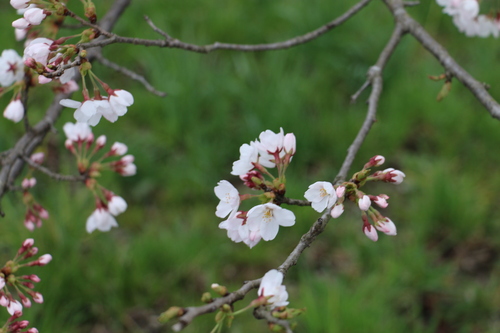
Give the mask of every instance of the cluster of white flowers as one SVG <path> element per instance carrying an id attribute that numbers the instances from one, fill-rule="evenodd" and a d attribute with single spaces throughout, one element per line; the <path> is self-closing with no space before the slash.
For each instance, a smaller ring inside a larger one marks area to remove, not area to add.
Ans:
<path id="1" fill-rule="evenodd" d="M 133 104 L 134 100 L 132 94 L 125 90 L 119 89 L 108 91 L 110 96 L 99 96 L 98 98 L 88 99 L 81 102 L 69 99 L 64 99 L 60 101 L 60 104 L 67 107 L 76 109 L 74 113 L 74 118 L 79 122 L 86 123 L 92 126 L 97 125 L 102 117 L 111 122 L 115 122 L 119 116 L 123 116 L 127 112 L 127 108 Z"/>
<path id="2" fill-rule="evenodd" d="M 344 211 L 344 202 L 346 199 L 356 203 L 362 212 L 363 226 L 363 231 L 367 237 L 374 241 L 378 240 L 376 229 L 388 235 L 396 235 L 396 228 L 394 223 L 388 218 L 381 215 L 376 209 L 372 207 L 372 202 L 383 208 L 387 208 L 389 196 L 382 194 L 375 196 L 366 194 L 358 189 L 359 184 L 369 181 L 382 181 L 397 184 L 401 184 L 405 176 L 403 172 L 390 168 L 370 174 L 370 168 L 382 165 L 386 161 L 383 156 L 378 155 L 371 158 L 361 171 L 355 175 L 353 181 L 345 182 L 340 185 L 333 185 L 331 182 L 321 181 L 311 184 L 303 196 L 310 201 L 313 209 L 319 212 L 329 209 L 332 217 L 337 219 Z M 367 213 L 374 222 L 374 227 L 368 222 Z"/>
<path id="3" fill-rule="evenodd" d="M 123 176 L 133 176 L 136 172 L 136 167 L 134 163 L 134 157 L 131 155 L 125 155 L 129 148 L 124 144 L 116 141 L 107 152 L 95 162 L 91 163 L 92 157 L 106 145 L 106 136 L 102 135 L 95 140 L 91 129 L 89 125 L 85 123 L 66 123 L 63 128 L 67 138 L 65 145 L 77 158 L 79 173 L 88 175 L 93 181 L 87 181 L 86 185 L 94 194 L 96 201 L 96 208 L 87 220 L 86 227 L 87 232 L 91 233 L 95 230 L 108 231 L 113 227 L 119 226 L 114 217 L 124 212 L 127 208 L 127 202 L 121 197 L 116 195 L 112 192 L 97 184 L 95 177 L 98 177 L 102 171 L 107 169 L 118 173 Z M 110 157 L 115 157 L 120 156 L 119 160 L 104 163 L 102 161 Z"/>
<path id="4" fill-rule="evenodd" d="M 29 4 L 30 0 L 11 0 L 10 3 L 15 9 L 20 10 L 23 17 L 16 20 L 12 22 L 12 26 L 17 29 L 26 29 L 32 26 L 40 25 L 42 21 L 46 18 L 47 12 L 33 4 Z"/>
<path id="5" fill-rule="evenodd" d="M 466 36 L 472 37 L 476 36 L 481 37 L 487 37 L 491 35 L 495 37 L 498 37 L 500 33 L 500 20 L 496 17 L 492 17 L 485 15 L 479 15 L 480 9 L 479 0 L 436 0 L 439 5 L 444 7 L 443 12 L 453 17 L 453 21 L 460 31 L 466 34 Z"/>
<path id="6" fill-rule="evenodd" d="M 228 236 L 233 242 L 243 242 L 251 248 L 257 244 L 261 239 L 268 241 L 276 237 L 280 226 L 291 226 L 295 224 L 295 215 L 289 210 L 283 208 L 273 202 L 273 194 L 278 193 L 284 193 L 284 183 L 282 188 L 276 188 L 276 184 L 283 177 L 284 172 L 296 150 L 295 137 L 292 133 L 284 134 L 283 129 L 277 133 L 267 130 L 260 134 L 259 139 L 248 144 L 243 144 L 240 148 L 240 159 L 234 162 L 231 174 L 239 176 L 246 186 L 251 188 L 264 190 L 272 196 L 266 198 L 266 203 L 254 207 L 247 211 L 239 211 L 241 197 L 237 189 L 229 182 L 225 180 L 220 181 L 214 190 L 216 195 L 220 200 L 216 210 L 216 216 L 222 218 L 229 217 L 219 224 L 219 228 L 227 230 Z M 273 178 L 276 182 L 264 181 L 264 175 L 271 176 L 266 168 L 274 168 L 278 168 L 279 178 Z M 247 194 L 244 199 L 248 198 Z"/>

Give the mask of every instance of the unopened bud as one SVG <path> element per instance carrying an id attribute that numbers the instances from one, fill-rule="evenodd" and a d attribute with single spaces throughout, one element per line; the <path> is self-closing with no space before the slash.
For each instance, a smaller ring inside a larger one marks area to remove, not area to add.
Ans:
<path id="1" fill-rule="evenodd" d="M 163 324 L 169 321 L 170 319 L 175 318 L 182 316 L 185 312 L 185 310 L 184 309 L 179 307 L 174 306 L 172 307 L 171 307 L 164 312 L 158 317 L 158 321 Z"/>
<path id="2" fill-rule="evenodd" d="M 201 301 L 204 303 L 210 303 L 214 300 L 213 299 L 210 293 L 208 292 L 206 292 L 202 294 Z"/>
<path id="3" fill-rule="evenodd" d="M 227 295 L 228 292 L 226 287 L 224 286 L 222 286 L 216 283 L 213 283 L 211 287 L 215 292 L 221 296 L 223 296 Z"/>

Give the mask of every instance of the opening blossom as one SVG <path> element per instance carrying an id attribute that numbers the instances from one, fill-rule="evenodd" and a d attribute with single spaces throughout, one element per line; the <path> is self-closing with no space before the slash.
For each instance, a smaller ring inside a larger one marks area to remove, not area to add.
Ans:
<path id="1" fill-rule="evenodd" d="M 247 214 L 247 224 L 250 231 L 260 232 L 260 234 L 263 240 L 268 241 L 274 239 L 278 232 L 280 226 L 291 226 L 295 224 L 295 215 L 290 211 L 272 203 L 268 203 L 256 206 L 249 210 Z"/>
<path id="2" fill-rule="evenodd" d="M 262 279 L 258 291 L 258 297 L 270 297 L 267 301 L 271 308 L 272 309 L 279 307 L 285 306 L 289 304 L 288 300 L 288 294 L 286 290 L 286 286 L 282 285 L 283 279 L 283 274 L 277 270 L 274 269 L 267 272 Z"/>
<path id="3" fill-rule="evenodd" d="M 11 101 L 6 108 L 3 113 L 3 115 L 5 118 L 17 123 L 23 119 L 24 115 L 24 107 L 20 99 L 16 99 L 12 101 Z"/>
<path id="4" fill-rule="evenodd" d="M 218 184 L 214 189 L 215 194 L 220 200 L 220 201 L 216 209 L 216 216 L 221 218 L 225 218 L 225 217 L 238 209 L 240 202 L 239 192 L 232 184 L 225 180 L 221 180 Z"/>
<path id="5" fill-rule="evenodd" d="M 322 212 L 327 208 L 331 208 L 337 200 L 337 196 L 336 191 L 330 182 L 319 181 L 309 186 L 309 189 L 305 192 L 304 196 L 307 200 L 311 202 L 312 208 L 318 212 Z"/>
<path id="6" fill-rule="evenodd" d="M 118 227 L 118 224 L 112 214 L 106 209 L 101 207 L 96 209 L 87 220 L 86 225 L 86 229 L 88 233 L 92 233 L 95 229 L 105 232 L 109 231 L 113 227 Z"/>

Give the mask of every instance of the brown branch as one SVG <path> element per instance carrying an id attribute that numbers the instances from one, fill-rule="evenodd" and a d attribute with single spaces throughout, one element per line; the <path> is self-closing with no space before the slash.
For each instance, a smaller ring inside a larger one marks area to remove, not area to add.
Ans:
<path id="1" fill-rule="evenodd" d="M 265 44 L 233 44 L 216 42 L 212 44 L 202 46 L 183 42 L 171 37 L 165 32 L 156 27 L 150 19 L 146 18 L 147 23 L 151 26 L 153 30 L 166 38 L 162 40 L 151 40 L 118 36 L 118 35 L 111 34 L 103 29 L 98 30 L 108 38 L 96 40 L 88 43 L 83 43 L 78 46 L 83 49 L 87 49 L 95 47 L 100 47 L 111 44 L 118 43 L 125 43 L 138 45 L 162 47 L 173 48 L 177 48 L 189 51 L 201 53 L 208 53 L 219 49 L 232 50 L 247 52 L 263 51 L 284 49 L 306 43 L 317 38 L 327 32 L 343 23 L 353 16 L 369 3 L 372 0 L 361 0 L 342 15 L 330 22 L 313 31 L 297 37 L 281 42 Z"/>
<path id="2" fill-rule="evenodd" d="M 354 141 L 348 149 L 348 153 L 335 180 L 336 183 L 346 179 L 348 172 L 361 145 L 364 141 L 371 127 L 376 120 L 375 116 L 377 111 L 378 102 L 382 89 L 383 82 L 382 79 L 381 74 L 388 60 L 401 40 L 401 38 L 405 32 L 402 25 L 397 23 L 393 31 L 391 38 L 381 53 L 375 65 L 370 68 L 367 75 L 368 77 L 367 82 L 373 87 L 368 102 L 368 111 L 364 122 Z"/>
<path id="3" fill-rule="evenodd" d="M 56 173 L 41 165 L 37 163 L 32 160 L 27 156 L 22 156 L 22 159 L 29 165 L 35 169 L 41 172 L 58 181 L 64 181 L 83 182 L 85 181 L 87 177 L 83 175 L 64 175 Z"/>
<path id="4" fill-rule="evenodd" d="M 162 97 L 166 97 L 167 93 L 156 90 L 144 77 L 132 71 L 113 62 L 104 57 L 100 52 L 96 56 L 96 60 L 105 66 L 106 66 L 131 78 L 132 79 L 137 81 L 143 84 L 148 91 L 156 95 Z"/>
<path id="5" fill-rule="evenodd" d="M 69 98 L 71 94 L 57 94 L 46 112 L 45 116 L 34 126 L 29 129 L 16 143 L 13 148 L 5 152 L 2 158 L 2 167 L 0 170 L 0 199 L 12 188 L 14 181 L 20 174 L 25 164 L 25 162 L 21 156 L 30 156 L 34 149 L 39 146 L 45 137 L 59 117 L 63 108 L 59 103 L 61 99 Z M 104 29 L 108 30 L 112 29 L 117 20 L 131 0 L 116 0 L 110 9 L 99 24 Z M 94 52 L 89 52 L 88 58 L 92 59 Z M 5 215 L 0 206 L 0 217 Z"/>
<path id="6" fill-rule="evenodd" d="M 255 308 L 253 313 L 255 318 L 260 319 L 264 319 L 268 322 L 282 326 L 285 329 L 286 333 L 293 333 L 292 328 L 291 330 L 290 323 L 286 320 L 280 319 L 273 317 L 271 313 L 267 311 L 265 307 L 261 306 L 257 308 Z"/>
<path id="7" fill-rule="evenodd" d="M 484 84 L 478 81 L 459 65 L 439 43 L 431 36 L 427 32 L 419 23 L 409 16 L 404 7 L 404 2 L 401 0 L 383 0 L 393 15 L 397 23 L 403 26 L 405 30 L 409 33 L 418 41 L 440 62 L 442 66 L 462 83 L 465 87 L 469 89 L 476 98 L 489 112 L 493 118 L 500 119 L 500 105 L 488 92 Z"/>

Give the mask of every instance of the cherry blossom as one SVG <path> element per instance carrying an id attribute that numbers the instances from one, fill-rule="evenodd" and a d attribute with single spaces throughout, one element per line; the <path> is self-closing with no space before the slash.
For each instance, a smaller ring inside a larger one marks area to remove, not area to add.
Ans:
<path id="1" fill-rule="evenodd" d="M 32 58 L 37 62 L 44 64 L 42 65 L 47 65 L 48 57 L 50 53 L 50 48 L 54 42 L 53 40 L 46 38 L 37 38 L 28 43 L 25 49 L 23 59 L 25 61 Z"/>
<path id="2" fill-rule="evenodd" d="M 283 274 L 277 270 L 274 269 L 267 272 L 263 277 L 260 284 L 258 291 L 258 297 L 270 297 L 267 301 L 271 308 L 272 309 L 279 307 L 285 306 L 289 304 L 288 300 L 288 294 L 286 290 L 286 286 L 282 285 L 283 279 Z"/>
<path id="3" fill-rule="evenodd" d="M 63 127 L 63 129 L 67 138 L 72 142 L 77 142 L 79 143 L 93 139 L 93 135 L 91 130 L 88 124 L 84 123 L 66 123 Z"/>
<path id="4" fill-rule="evenodd" d="M 109 197 L 107 205 L 109 211 L 112 215 L 116 216 L 124 212 L 127 208 L 127 204 L 125 200 L 122 197 L 112 194 L 110 198 Z"/>
<path id="5" fill-rule="evenodd" d="M 23 307 L 21 303 L 19 301 L 15 300 L 11 300 L 8 305 L 7 308 L 8 313 L 12 316 L 17 312 L 21 312 L 22 314 Z"/>
<path id="6" fill-rule="evenodd" d="M 23 59 L 19 56 L 15 50 L 8 49 L 3 51 L 0 57 L 0 85 L 4 87 L 10 86 L 14 83 L 23 79 L 24 73 L 24 64 Z"/>
<path id="7" fill-rule="evenodd" d="M 135 164 L 133 163 L 134 161 L 134 156 L 132 155 L 126 155 L 121 158 L 121 159 L 117 161 L 111 162 L 110 166 L 111 166 L 112 170 L 118 173 L 123 176 L 132 176 L 136 174 L 137 168 Z"/>
<path id="8" fill-rule="evenodd" d="M 96 209 L 90 216 L 87 220 L 86 225 L 86 229 L 88 233 L 92 233 L 95 229 L 105 232 L 109 231 L 113 227 L 118 227 L 118 224 L 112 214 L 106 209 L 101 207 Z"/>
<path id="9" fill-rule="evenodd" d="M 8 119 L 16 123 L 22 120 L 24 116 L 24 107 L 20 99 L 16 99 L 12 101 L 11 101 L 6 108 L 3 113 L 3 116 Z"/>
<path id="10" fill-rule="evenodd" d="M 278 232 L 280 226 L 291 226 L 295 224 L 295 215 L 289 210 L 280 207 L 272 203 L 266 203 L 254 207 L 247 212 L 247 224 L 250 231 L 259 231 L 263 240 L 268 241 L 274 239 Z"/>
<path id="11" fill-rule="evenodd" d="M 373 198 L 373 202 L 377 204 L 378 206 L 382 208 L 386 208 L 388 205 L 387 199 L 389 199 L 389 197 L 388 196 L 384 194 L 379 194 L 381 195 L 376 196 Z"/>
<path id="12" fill-rule="evenodd" d="M 254 163 L 257 163 L 258 159 L 258 151 L 255 145 L 255 142 L 251 142 L 250 144 L 243 144 L 240 148 L 240 159 L 233 163 L 233 167 L 231 173 L 233 175 L 241 176 L 246 174 L 254 168 Z"/>
<path id="13" fill-rule="evenodd" d="M 123 116 L 127 111 L 127 107 L 131 106 L 134 102 L 134 99 L 131 93 L 125 90 L 119 89 L 115 89 L 117 90 L 112 90 L 108 91 L 109 95 L 108 99 L 112 109 L 114 113 L 118 116 Z"/>
<path id="14" fill-rule="evenodd" d="M 336 191 L 331 183 L 323 181 L 319 181 L 309 186 L 309 189 L 305 192 L 304 197 L 311 202 L 312 208 L 318 212 L 321 212 L 327 208 L 331 208 L 335 203 L 337 199 Z"/>
<path id="15" fill-rule="evenodd" d="M 237 211 L 240 203 L 240 199 L 238 190 L 229 182 L 225 180 L 221 180 L 218 184 L 214 189 L 215 194 L 220 200 L 220 201 L 216 209 L 216 216 L 221 218 L 225 217 L 234 211 Z"/>

